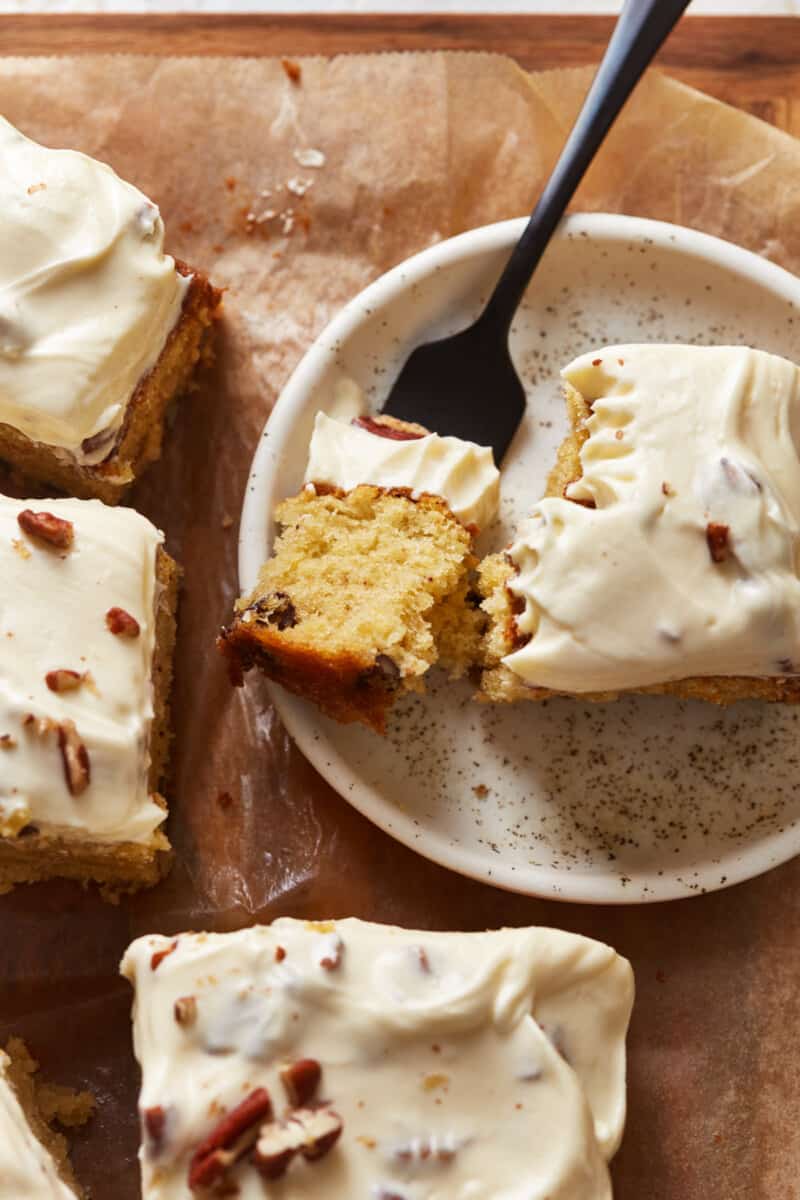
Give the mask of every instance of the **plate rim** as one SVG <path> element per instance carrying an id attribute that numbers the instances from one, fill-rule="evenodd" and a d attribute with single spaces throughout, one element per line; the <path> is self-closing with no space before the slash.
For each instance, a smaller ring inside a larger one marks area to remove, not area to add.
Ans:
<path id="1" fill-rule="evenodd" d="M 537 868 L 526 870 L 503 865 L 502 857 L 488 870 L 485 857 L 423 827 L 394 806 L 378 790 L 360 781 L 335 745 L 320 735 L 312 706 L 268 680 L 269 695 L 290 736 L 315 769 L 342 798 L 389 836 L 431 861 L 470 879 L 526 896 L 572 903 L 623 906 L 678 900 L 732 887 L 786 862 L 800 852 L 800 832 L 794 849 L 786 850 L 787 831 L 777 832 L 727 859 L 720 859 L 717 875 L 724 875 L 725 883 L 691 886 L 665 873 L 665 879 L 656 879 L 650 871 L 630 875 L 628 892 L 619 880 L 585 871 L 561 871 L 559 885 L 533 881 Z M 239 594 L 252 590 L 273 532 L 272 514 L 279 448 L 290 436 L 297 412 L 338 351 L 338 347 L 378 303 L 382 305 L 432 271 L 464 257 L 481 256 L 514 245 L 529 218 L 517 217 L 469 230 L 420 251 L 379 276 L 345 304 L 311 344 L 286 382 L 259 436 L 248 475 L 240 519 L 238 547 Z M 790 306 L 800 308 L 800 279 L 781 266 L 741 246 L 701 231 L 654 219 L 611 213 L 574 213 L 563 219 L 554 237 L 594 236 L 613 241 L 640 241 L 671 249 L 735 271 L 785 299 Z"/>

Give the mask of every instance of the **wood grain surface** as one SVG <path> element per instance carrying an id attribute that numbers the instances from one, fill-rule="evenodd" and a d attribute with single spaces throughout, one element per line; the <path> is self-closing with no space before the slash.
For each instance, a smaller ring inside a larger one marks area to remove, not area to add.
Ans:
<path id="1" fill-rule="evenodd" d="M 529 70 L 581 65 L 599 60 L 613 24 L 611 17 L 518 15 L 252 15 L 173 14 L 153 16 L 119 15 L 46 15 L 0 17 L 0 53 L 7 55 L 121 52 L 163 55 L 300 55 L 435 49 L 480 50 L 508 54 Z M 800 19 L 793 17 L 688 17 L 679 26 L 658 58 L 659 65 L 673 76 L 796 134 L 800 133 Z"/>

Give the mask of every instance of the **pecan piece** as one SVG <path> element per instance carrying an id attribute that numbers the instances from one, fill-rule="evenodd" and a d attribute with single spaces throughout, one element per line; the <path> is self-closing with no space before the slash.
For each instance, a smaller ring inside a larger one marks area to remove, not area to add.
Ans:
<path id="1" fill-rule="evenodd" d="M 392 418 L 380 417 L 361 416 L 353 419 L 352 424 L 357 427 L 361 428 L 374 435 L 388 439 L 401 441 L 410 440 L 417 440 L 427 435 L 421 427 L 412 426 L 402 422 L 395 422 Z"/>
<path id="2" fill-rule="evenodd" d="M 190 996 L 179 997 L 175 1002 L 173 1008 L 175 1022 L 182 1026 L 190 1026 L 194 1024 L 197 1018 L 197 1001 L 195 996 L 189 995 Z"/>
<path id="3" fill-rule="evenodd" d="M 67 549 L 71 547 L 74 537 L 74 528 L 71 522 L 59 518 L 47 512 L 35 512 L 27 508 L 19 513 L 17 519 L 19 525 L 26 534 L 61 549 Z"/>
<path id="4" fill-rule="evenodd" d="M 17 741 L 11 734 L 5 733 L 0 736 L 0 749 L 5 750 L 11 750 L 17 747 Z"/>
<path id="5" fill-rule="evenodd" d="M 314 1096 L 318 1088 L 321 1077 L 321 1067 L 319 1062 L 314 1059 L 307 1058 L 298 1060 L 283 1067 L 280 1071 L 280 1077 L 292 1107 L 300 1108 L 307 1106 Z"/>
<path id="6" fill-rule="evenodd" d="M 307 1161 L 316 1161 L 326 1155 L 338 1141 L 343 1129 L 343 1122 L 340 1116 L 330 1108 L 322 1108 L 310 1109 L 305 1108 L 294 1110 L 289 1120 L 300 1125 L 304 1132 L 305 1138 L 300 1151 Z"/>
<path id="7" fill-rule="evenodd" d="M 153 1156 L 158 1155 L 163 1148 L 166 1119 L 166 1112 L 162 1106 L 158 1105 L 142 1110 L 142 1123 L 147 1142 L 148 1152 Z"/>
<path id="8" fill-rule="evenodd" d="M 175 951 L 178 945 L 178 940 L 176 939 L 166 948 L 155 952 L 152 954 L 150 963 L 152 972 L 156 970 L 164 959 Z"/>
<path id="9" fill-rule="evenodd" d="M 60 693 L 78 689 L 84 681 L 85 675 L 70 669 L 57 669 L 47 672 L 45 679 L 47 687 L 53 692 Z"/>
<path id="10" fill-rule="evenodd" d="M 115 606 L 108 610 L 105 618 L 108 629 L 113 635 L 129 638 L 137 638 L 140 633 L 140 626 L 137 620 L 125 610 Z"/>
<path id="11" fill-rule="evenodd" d="M 82 794 L 89 786 L 91 777 L 89 756 L 85 746 L 80 739 L 74 721 L 66 720 L 58 724 L 58 738 L 67 786 L 71 795 L 76 796 Z"/>
<path id="12" fill-rule="evenodd" d="M 294 84 L 300 84 L 302 76 L 302 70 L 300 64 L 293 60 L 283 57 L 281 60 L 281 65 L 284 72 L 288 79 Z"/>
<path id="13" fill-rule="evenodd" d="M 706 539 L 711 558 L 714 563 L 721 563 L 727 560 L 730 551 L 729 542 L 729 527 L 724 524 L 709 522 L 706 528 Z"/>
<path id="14" fill-rule="evenodd" d="M 272 1105 L 268 1091 L 263 1087 L 254 1090 L 248 1097 L 223 1117 L 195 1151 L 189 1165 L 188 1182 L 191 1190 L 208 1187 L 223 1176 L 230 1166 L 245 1154 L 259 1136 L 259 1127 L 264 1120 L 272 1120 Z"/>

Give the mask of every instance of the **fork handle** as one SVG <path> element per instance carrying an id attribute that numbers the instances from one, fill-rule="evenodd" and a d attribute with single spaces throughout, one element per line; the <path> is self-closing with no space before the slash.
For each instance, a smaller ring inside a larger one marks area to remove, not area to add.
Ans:
<path id="1" fill-rule="evenodd" d="M 648 65 L 691 0 L 626 0 L 611 39 L 569 138 L 525 229 L 512 254 L 480 318 L 479 322 L 507 332 L 532 275 L 553 233 L 611 125 Z"/>

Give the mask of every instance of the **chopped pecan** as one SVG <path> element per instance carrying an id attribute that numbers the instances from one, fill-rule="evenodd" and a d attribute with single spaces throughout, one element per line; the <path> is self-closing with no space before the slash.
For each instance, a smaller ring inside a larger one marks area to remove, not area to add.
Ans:
<path id="1" fill-rule="evenodd" d="M 281 58 L 281 66 L 288 79 L 294 84 L 300 84 L 302 76 L 302 70 L 300 64 L 293 60 L 286 58 Z"/>
<path id="2" fill-rule="evenodd" d="M 79 689 L 84 680 L 85 675 L 70 669 L 57 669 L 47 672 L 45 679 L 46 685 L 52 691 L 58 693 Z"/>
<path id="3" fill-rule="evenodd" d="M 245 1154 L 259 1136 L 259 1127 L 261 1123 L 272 1119 L 272 1105 L 268 1091 L 263 1087 L 254 1090 L 249 1096 L 222 1118 L 194 1152 L 189 1165 L 188 1182 L 191 1190 L 208 1187 L 223 1176 L 230 1166 Z"/>
<path id="4" fill-rule="evenodd" d="M 305 1058 L 286 1065 L 280 1071 L 280 1077 L 292 1107 L 300 1108 L 307 1106 L 314 1096 L 318 1088 L 321 1078 L 321 1065 L 316 1059 Z"/>
<path id="5" fill-rule="evenodd" d="M 174 1004 L 173 1009 L 175 1022 L 182 1026 L 190 1026 L 194 1024 L 197 1018 L 197 1002 L 196 997 L 192 995 L 177 998 Z"/>
<path id="6" fill-rule="evenodd" d="M 159 1105 L 142 1110 L 142 1122 L 147 1144 L 147 1149 L 152 1156 L 158 1155 L 163 1148 L 166 1119 L 166 1113 L 163 1107 Z"/>
<path id="7" fill-rule="evenodd" d="M 422 945 L 417 948 L 417 956 L 420 968 L 423 973 L 430 974 L 431 972 L 431 965 L 426 950 Z"/>
<path id="8" fill-rule="evenodd" d="M 280 945 L 278 945 L 275 950 L 275 961 L 279 962 L 283 961 L 286 957 L 286 951 L 284 947 Z"/>
<path id="9" fill-rule="evenodd" d="M 709 551 L 712 561 L 718 564 L 726 561 L 729 556 L 729 527 L 724 524 L 709 522 L 706 528 L 706 538 Z"/>
<path id="10" fill-rule="evenodd" d="M 74 537 L 74 528 L 71 522 L 61 519 L 47 512 L 37 512 L 27 509 L 20 512 L 17 518 L 19 526 L 27 534 L 60 549 L 67 549 L 71 547 Z"/>
<path id="11" fill-rule="evenodd" d="M 140 626 L 137 620 L 125 610 L 115 606 L 108 610 L 105 618 L 108 629 L 113 635 L 129 638 L 137 638 L 140 633 Z"/>
<path id="12" fill-rule="evenodd" d="M 32 713 L 28 712 L 22 719 L 23 727 L 27 728 L 41 737 L 47 736 L 51 732 L 59 728 L 58 723 L 51 718 L 47 717 L 37 717 Z"/>
<path id="13" fill-rule="evenodd" d="M 289 596 L 281 591 L 277 591 L 256 601 L 246 610 L 253 613 L 257 622 L 265 622 L 276 627 L 280 631 L 295 627 L 298 622 L 296 610 Z"/>
<path id="14" fill-rule="evenodd" d="M 58 724 L 58 738 L 67 786 L 71 795 L 76 796 L 82 794 L 89 786 L 91 777 L 89 756 L 85 746 L 80 739 L 74 721 L 66 720 Z"/>
<path id="15" fill-rule="evenodd" d="M 395 422 L 392 418 L 380 417 L 361 416 L 353 419 L 352 424 L 357 427 L 361 428 L 374 435 L 392 440 L 417 440 L 427 435 L 420 427 L 409 426 L 402 422 Z"/>
<path id="16" fill-rule="evenodd" d="M 0 749 L 5 750 L 11 750 L 17 747 L 17 741 L 11 734 L 5 733 L 0 736 Z"/>
<path id="17" fill-rule="evenodd" d="M 305 1139 L 301 1152 L 307 1161 L 316 1161 L 328 1153 L 338 1141 L 343 1129 L 342 1118 L 330 1108 L 322 1108 L 310 1109 L 304 1108 L 295 1110 L 291 1115 L 290 1121 L 298 1123 L 304 1131 Z"/>
<path id="18" fill-rule="evenodd" d="M 153 953 L 151 957 L 151 970 L 155 971 L 164 959 L 175 951 L 178 946 L 178 940 L 176 939 L 166 948 Z"/>

